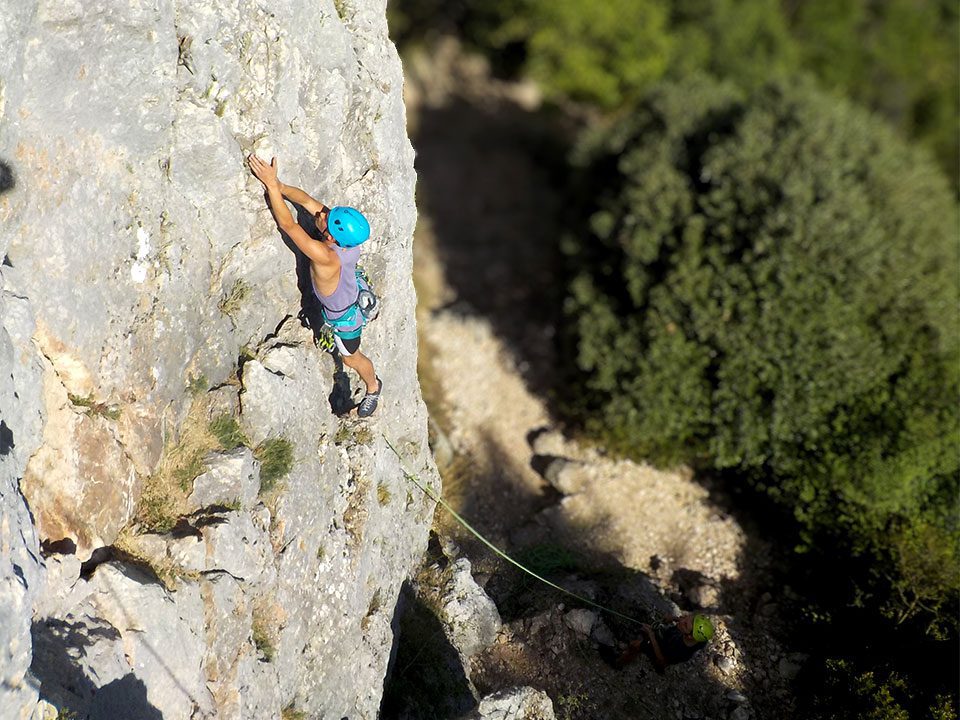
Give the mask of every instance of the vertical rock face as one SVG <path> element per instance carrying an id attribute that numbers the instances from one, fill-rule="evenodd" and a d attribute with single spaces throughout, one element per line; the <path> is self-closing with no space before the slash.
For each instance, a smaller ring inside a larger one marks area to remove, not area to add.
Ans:
<path id="1" fill-rule="evenodd" d="M 405 479 L 384 438 L 400 449 L 409 468 L 435 483 L 417 378 L 411 243 L 415 220 L 413 152 L 406 135 L 400 62 L 386 32 L 385 0 L 262 3 L 249 0 L 94 0 L 76 3 L 0 0 L 0 399 L 0 706 L 29 714 L 38 695 L 94 716 L 125 700 L 142 704 L 144 717 L 276 717 L 285 706 L 323 717 L 375 718 L 392 641 L 391 619 L 400 587 L 424 548 L 432 507 Z M 373 423 L 357 427 L 332 414 L 344 380 L 295 318 L 310 291 L 302 263 L 276 230 L 259 184 L 243 166 L 248 153 L 278 157 L 280 179 L 331 205 L 350 204 L 366 212 L 374 231 L 361 260 L 383 301 L 380 316 L 364 333 L 363 345 L 387 388 Z M 180 577 L 174 589 L 119 557 L 98 566 L 98 549 L 112 545 L 136 514 L 137 503 L 184 420 L 192 398 L 208 386 L 230 395 L 250 448 L 282 435 L 293 449 L 293 465 L 268 507 L 250 496 L 256 462 L 237 463 L 237 503 L 216 507 L 217 489 L 195 492 L 190 509 L 210 505 L 202 521 L 190 518 L 191 536 L 157 535 L 141 537 L 146 556 L 173 565 Z M 40 540 L 76 548 L 73 562 L 57 562 L 44 591 Z M 32 634 L 41 651 L 31 662 L 31 609 L 40 607 Z M 82 578 L 78 563 L 93 558 Z M 163 644 L 180 637 L 181 651 Z"/>
<path id="2" fill-rule="evenodd" d="M 25 679 L 31 656 L 30 634 L 32 610 L 44 583 L 38 538 L 27 506 L 19 490 L 19 481 L 29 458 L 38 445 L 42 420 L 40 385 L 42 370 L 37 359 L 29 349 L 29 339 L 32 328 L 27 302 L 5 286 L 0 286 L 0 423 L 0 708 L 14 709 L 11 718 L 24 717 L 36 702 L 37 692 Z"/>

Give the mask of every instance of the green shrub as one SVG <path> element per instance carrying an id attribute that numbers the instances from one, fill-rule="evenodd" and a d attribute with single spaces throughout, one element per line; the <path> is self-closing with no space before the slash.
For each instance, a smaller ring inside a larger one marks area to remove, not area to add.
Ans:
<path id="1" fill-rule="evenodd" d="M 277 481 L 289 473 L 293 465 L 293 445 L 287 439 L 280 437 L 267 440 L 257 447 L 254 454 L 261 464 L 260 475 L 260 486 L 261 492 L 269 491 L 275 486 Z"/>
<path id="2" fill-rule="evenodd" d="M 684 77 L 692 72 L 703 71 L 723 80 L 732 80 L 742 87 L 753 88 L 771 79 L 796 72 L 799 68 L 800 54 L 792 36 L 780 0 L 672 0 L 669 27 L 675 38 L 670 64 L 671 76 Z"/>
<path id="3" fill-rule="evenodd" d="M 684 460 L 740 474 L 795 514 L 806 545 L 830 538 L 851 553 L 874 551 L 891 560 L 891 529 L 931 523 L 946 538 L 956 538 L 956 525 L 941 522 L 958 489 L 958 360 L 957 214 L 946 180 L 930 163 L 866 113 L 805 86 L 770 85 L 747 97 L 731 86 L 694 80 L 657 90 L 619 125 L 585 143 L 580 154 L 590 230 L 566 241 L 574 270 L 567 305 L 579 378 L 576 405 L 588 428 L 621 451 L 669 462 Z M 924 585 L 944 589 L 940 577 Z"/>
<path id="4" fill-rule="evenodd" d="M 242 431 L 239 422 L 234 416 L 227 414 L 222 414 L 211 422 L 209 427 L 210 431 L 217 439 L 222 449 L 226 450 L 230 450 L 247 444 L 247 440 Z"/>
<path id="5" fill-rule="evenodd" d="M 606 108 L 615 108 L 636 97 L 665 73 L 671 50 L 671 37 L 665 32 L 666 13 L 661 3 L 644 0 L 612 0 L 591 4 L 586 13 L 583 3 L 575 0 L 535 0 L 531 5 L 532 32 L 528 44 L 528 71 L 548 93 L 592 102 Z"/>
<path id="6" fill-rule="evenodd" d="M 750 90 L 772 79 L 804 72 L 812 73 L 824 89 L 840 92 L 879 113 L 905 135 L 918 139 L 931 150 L 956 184 L 958 176 L 958 113 L 960 109 L 960 21 L 957 3 L 934 0 L 809 0 L 787 3 L 777 0 L 610 0 L 601 4 L 566 0 L 402 0 L 390 3 L 391 30 L 401 43 L 427 38 L 431 32 L 458 33 L 467 43 L 485 53 L 496 68 L 516 72 L 519 68 L 538 82 L 547 96 L 565 95 L 609 109 L 619 108 L 660 77 L 683 78 L 702 71 Z"/>
<path id="7" fill-rule="evenodd" d="M 195 376 L 191 375 L 188 380 L 186 388 L 189 395 L 196 397 L 207 391 L 209 389 L 210 385 L 206 375 L 202 374 Z"/>
<path id="8" fill-rule="evenodd" d="M 942 694 L 927 698 L 902 676 L 895 671 L 882 669 L 858 670 L 850 660 L 826 660 L 820 683 L 807 689 L 809 696 L 804 700 L 809 706 L 803 714 L 813 720 L 906 720 L 923 717 L 932 720 L 957 720 L 957 715 L 955 703 L 949 696 Z"/>
<path id="9" fill-rule="evenodd" d="M 538 575 L 547 576 L 561 572 L 568 572 L 581 569 L 583 565 L 581 559 L 568 549 L 560 545 L 549 543 L 543 543 L 525 549 L 518 554 L 518 562 Z"/>
<path id="10" fill-rule="evenodd" d="M 887 0 L 883 3 L 864 0 L 804 0 L 792 17 L 793 33 L 798 40 L 802 65 L 814 72 L 825 87 L 842 91 L 848 96 L 881 113 L 905 134 L 917 138 L 934 153 L 956 183 L 958 173 L 958 137 L 957 118 L 960 111 L 960 63 L 957 55 L 960 42 L 960 11 L 956 2 L 918 2 L 914 0 Z"/>

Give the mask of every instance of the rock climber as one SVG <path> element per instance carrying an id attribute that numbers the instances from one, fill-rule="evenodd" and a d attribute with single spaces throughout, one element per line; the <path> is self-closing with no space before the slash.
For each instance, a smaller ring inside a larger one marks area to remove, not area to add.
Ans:
<path id="1" fill-rule="evenodd" d="M 687 661 L 703 648 L 714 635 L 714 626 L 705 615 L 688 613 L 675 617 L 664 616 L 663 621 L 652 624 L 641 624 L 644 633 L 640 638 L 631 642 L 617 660 L 617 666 L 622 667 L 632 662 L 641 653 L 646 654 L 653 661 L 658 673 L 662 674 L 667 666 Z"/>
<path id="2" fill-rule="evenodd" d="M 359 291 L 355 270 L 361 252 L 359 246 L 370 237 L 370 225 L 361 212 L 351 207 L 340 206 L 331 208 L 316 200 L 301 189 L 283 184 L 278 179 L 276 157 L 268 164 L 253 153 L 248 159 L 250 169 L 266 189 L 270 206 L 279 229 L 288 236 L 309 260 L 313 290 L 323 309 L 324 318 L 333 328 L 334 340 L 345 365 L 356 371 L 366 386 L 366 393 L 357 407 L 357 415 L 362 418 L 369 417 L 376 410 L 382 389 L 382 382 L 376 373 L 372 361 L 359 350 L 364 320 L 357 306 Z M 312 215 L 323 240 L 313 239 L 293 218 L 284 198 L 299 205 Z"/>

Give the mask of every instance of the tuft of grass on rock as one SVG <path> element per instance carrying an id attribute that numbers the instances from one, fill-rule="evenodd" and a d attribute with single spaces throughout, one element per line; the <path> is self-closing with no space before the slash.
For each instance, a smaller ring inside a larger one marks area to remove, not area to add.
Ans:
<path id="1" fill-rule="evenodd" d="M 252 628 L 252 637 L 255 646 L 267 662 L 272 662 L 275 656 L 275 649 L 271 638 L 266 628 L 255 618 Z"/>
<path id="2" fill-rule="evenodd" d="M 200 576 L 198 572 L 188 570 L 168 556 L 160 557 L 151 556 L 144 552 L 139 540 L 140 536 L 133 533 L 129 528 L 124 528 L 113 545 L 113 549 L 119 558 L 129 563 L 149 568 L 156 576 L 167 590 L 175 591 L 184 580 L 197 581 Z"/>
<path id="3" fill-rule="evenodd" d="M 282 624 L 282 611 L 279 606 L 268 599 L 262 599 L 253 607 L 251 632 L 253 643 L 266 662 L 272 662 L 276 655 L 276 646 L 279 630 Z"/>
<path id="4" fill-rule="evenodd" d="M 173 441 L 166 444 L 155 472 L 146 480 L 136 508 L 135 519 L 144 532 L 166 532 L 176 525 L 179 518 L 186 513 L 187 499 L 192 489 L 193 480 L 205 470 L 204 460 L 207 454 L 220 448 L 219 442 L 208 426 L 209 401 L 206 394 L 195 398 Z"/>
<path id="5" fill-rule="evenodd" d="M 338 428 L 333 438 L 334 444 L 341 445 L 345 444 L 356 445 L 369 445 L 373 440 L 373 435 L 371 430 L 366 426 L 353 426 L 348 423 L 343 423 Z"/>
<path id="6" fill-rule="evenodd" d="M 281 720 L 307 720 L 307 716 L 305 712 L 297 709 L 292 704 L 282 709 L 281 716 Z"/>
<path id="7" fill-rule="evenodd" d="M 173 470 L 173 476 L 176 480 L 181 490 L 187 494 L 191 491 L 194 480 L 205 471 L 206 467 L 205 460 L 206 452 L 200 449 L 196 449 L 188 454 L 183 455 L 183 463 Z"/>
<path id="8" fill-rule="evenodd" d="M 248 440 L 244 435 L 240 427 L 239 421 L 231 415 L 224 413 L 209 423 L 209 430 L 217 439 L 220 445 L 223 450 L 230 450 L 248 444 Z"/>
<path id="9" fill-rule="evenodd" d="M 68 400 L 76 407 L 80 407 L 86 409 L 87 413 L 91 415 L 95 415 L 115 421 L 119 419 L 121 415 L 121 409 L 116 405 L 103 403 L 95 400 L 93 395 L 82 397 L 68 392 Z"/>
<path id="10" fill-rule="evenodd" d="M 285 438 L 279 437 L 267 440 L 260 444 L 254 452 L 256 459 L 261 463 L 260 478 L 260 492 L 266 492 L 272 490 L 280 479 L 289 473 L 293 465 L 293 444 Z"/>
<path id="11" fill-rule="evenodd" d="M 369 629 L 373 616 L 383 608 L 383 601 L 380 590 L 378 588 L 374 593 L 371 599 L 366 613 L 364 617 L 361 621 L 361 627 L 365 632 Z"/>
<path id="12" fill-rule="evenodd" d="M 191 375 L 187 383 L 186 389 L 189 395 L 195 397 L 205 392 L 209 389 L 210 385 L 209 381 L 204 374 L 196 376 Z"/>
<path id="13" fill-rule="evenodd" d="M 249 285 L 242 279 L 237 279 L 226 296 L 222 298 L 218 306 L 223 315 L 232 316 L 236 314 L 248 296 L 250 291 Z"/>
<path id="14" fill-rule="evenodd" d="M 351 439 L 352 435 L 350 428 L 346 424 L 341 424 L 338 428 L 334 436 L 334 444 L 340 445 Z"/>

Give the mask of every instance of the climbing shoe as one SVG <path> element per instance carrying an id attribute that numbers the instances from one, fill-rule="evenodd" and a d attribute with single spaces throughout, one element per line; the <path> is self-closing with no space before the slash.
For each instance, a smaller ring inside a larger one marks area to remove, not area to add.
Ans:
<path id="1" fill-rule="evenodd" d="M 371 416 L 376 410 L 382 389 L 382 382 L 377 375 L 378 388 L 375 393 L 366 393 L 364 397 L 359 404 L 357 412 L 359 417 L 364 418 Z"/>

